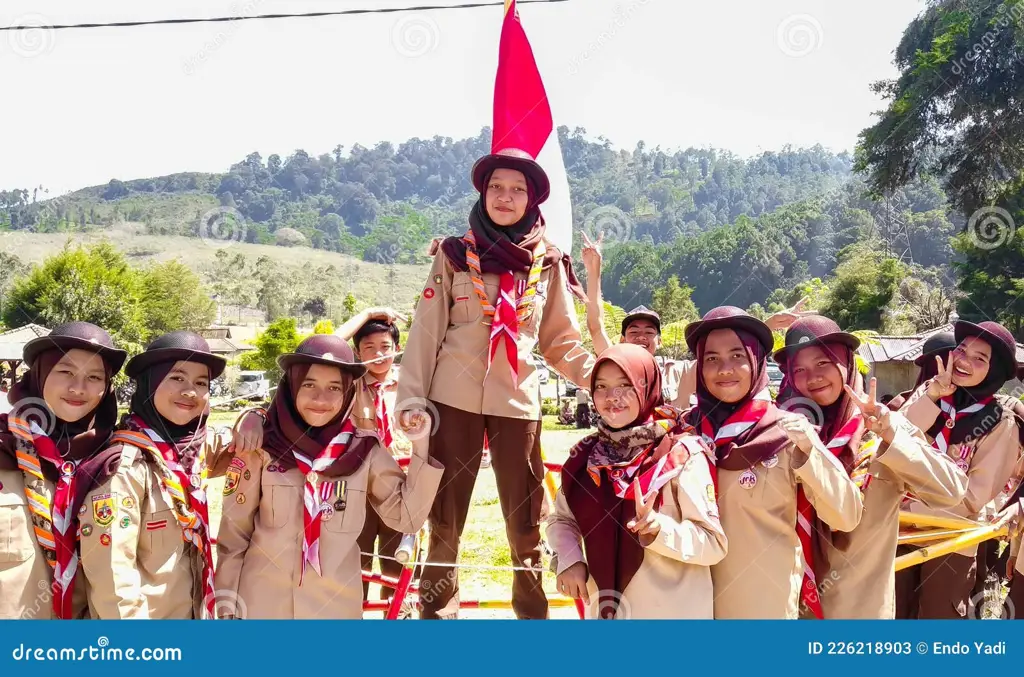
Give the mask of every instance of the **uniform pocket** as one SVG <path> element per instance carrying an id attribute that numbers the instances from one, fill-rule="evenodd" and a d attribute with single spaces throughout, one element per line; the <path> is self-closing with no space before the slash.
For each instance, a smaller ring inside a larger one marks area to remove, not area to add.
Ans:
<path id="1" fill-rule="evenodd" d="M 371 509 L 367 504 L 367 496 L 365 490 L 350 487 L 348 481 L 342 481 L 344 485 L 337 483 L 326 501 L 328 508 L 322 519 L 323 527 L 328 531 L 336 533 L 357 533 L 362 530 L 365 520 L 366 510 Z"/>
<path id="2" fill-rule="evenodd" d="M 461 281 L 457 279 L 452 286 L 452 304 L 450 314 L 450 319 L 453 324 L 464 324 L 473 320 L 473 308 L 471 302 L 479 304 L 471 281 Z"/>
<path id="3" fill-rule="evenodd" d="M 0 547 L 0 562 L 7 563 L 23 562 L 29 559 L 34 553 L 34 534 L 28 509 L 24 496 L 13 492 L 0 493 Z"/>
<path id="4" fill-rule="evenodd" d="M 298 515 L 298 522 L 301 528 L 301 520 L 302 492 L 301 487 L 289 482 L 287 474 L 265 472 L 262 477 L 262 489 L 263 497 L 260 502 L 259 513 L 261 526 L 273 528 L 280 528 L 285 526 L 294 516 Z"/>
<path id="5" fill-rule="evenodd" d="M 167 561 L 177 550 L 182 539 L 182 532 L 172 509 L 158 510 L 143 515 L 140 530 L 145 530 L 145 537 L 155 561 L 162 563 Z"/>

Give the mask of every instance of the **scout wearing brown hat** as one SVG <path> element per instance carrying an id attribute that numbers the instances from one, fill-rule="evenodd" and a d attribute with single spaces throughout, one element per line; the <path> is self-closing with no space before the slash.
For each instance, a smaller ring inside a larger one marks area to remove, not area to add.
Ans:
<path id="1" fill-rule="evenodd" d="M 29 368 L 7 396 L 13 409 L 0 417 L 0 516 L 0 552 L 0 619 L 74 619 L 87 614 L 85 588 L 78 568 L 79 508 L 92 488 L 110 474 L 109 456 L 102 451 L 116 426 L 117 408 L 112 379 L 121 369 L 127 354 L 115 347 L 107 331 L 87 322 L 74 322 L 56 326 L 49 335 L 31 340 L 24 346 L 23 357 Z"/>
<path id="2" fill-rule="evenodd" d="M 995 322 L 974 323 L 959 321 L 953 326 L 957 345 L 942 366 L 937 365 L 938 373 L 915 391 L 900 410 L 913 424 L 925 431 L 938 453 L 948 455 L 969 477 L 965 500 L 950 509 L 932 510 L 917 500 L 911 500 L 903 509 L 924 514 L 950 515 L 979 521 L 986 506 L 999 495 L 1012 473 L 1020 454 L 1021 426 L 1011 409 L 1004 407 L 996 394 L 1016 370 L 1015 343 L 1010 332 Z M 897 618 L 968 618 L 971 591 L 974 587 L 977 545 L 955 553 L 937 558 L 897 573 Z"/>
<path id="3" fill-rule="evenodd" d="M 594 359 L 583 347 L 571 296 L 584 297 L 568 257 L 545 240 L 545 226 L 539 207 L 548 195 L 548 179 L 539 165 L 524 152 L 511 149 L 480 158 L 471 173 L 480 197 L 469 215 L 469 230 L 463 235 L 442 241 L 415 313 L 402 362 L 397 401 L 400 423 L 407 423 L 426 408 L 438 413 L 438 430 L 430 439 L 431 455 L 446 464 L 445 475 L 431 512 L 430 561 L 448 565 L 456 561 L 480 462 L 485 433 L 488 440 L 514 566 L 536 567 L 541 561 L 539 524 L 544 495 L 541 482 L 544 472 L 540 451 L 541 417 L 537 373 L 528 358 L 536 345 L 547 364 L 575 384 L 587 383 Z M 458 606 L 457 570 L 442 566 L 424 568 L 422 584 L 437 592 L 424 599 L 422 618 L 456 617 Z M 539 572 L 518 570 L 514 574 L 512 605 L 518 618 L 547 618 L 548 607 Z"/>
<path id="4" fill-rule="evenodd" d="M 689 325 L 685 332 L 686 342 L 698 359 L 697 406 L 688 412 L 686 421 L 701 433 L 716 453 L 721 520 L 730 543 L 727 556 L 712 568 L 715 595 L 715 618 L 798 619 L 802 604 L 816 603 L 803 584 L 805 570 L 799 517 L 811 525 L 817 520 L 832 530 L 852 531 L 861 519 L 862 495 L 835 454 L 824 446 L 808 419 L 780 411 L 772 401 L 768 388 L 767 357 L 774 343 L 769 327 L 738 308 L 726 306 L 710 310 L 701 321 Z"/>
<path id="5" fill-rule="evenodd" d="M 136 382 L 129 412 L 114 435 L 106 453 L 111 455 L 114 472 L 87 495 L 81 514 L 81 563 L 88 583 L 90 616 L 101 619 L 141 618 L 156 619 L 212 618 L 214 609 L 213 562 L 209 513 L 205 490 L 207 459 L 222 452 L 222 441 L 208 433 L 206 423 L 209 400 L 209 383 L 223 372 L 227 361 L 211 352 L 204 338 L 187 331 L 174 331 L 159 337 L 126 364 L 126 374 Z"/>
<path id="6" fill-rule="evenodd" d="M 916 382 L 910 390 L 899 393 L 888 402 L 887 406 L 893 411 L 898 411 L 913 392 L 928 380 L 936 376 L 938 372 L 936 357 L 940 359 L 942 364 L 946 363 L 948 355 L 957 345 L 953 332 L 938 332 L 927 338 L 922 347 L 922 354 L 915 359 L 914 363 L 919 369 Z"/>
<path id="7" fill-rule="evenodd" d="M 359 430 L 353 416 L 357 382 L 367 369 L 357 361 L 346 341 L 333 335 L 311 335 L 295 351 L 277 358 L 283 375 L 270 407 L 261 450 L 236 454 L 225 484 L 223 510 L 218 540 L 218 567 L 216 577 L 219 616 L 264 619 L 361 619 L 363 591 L 358 541 L 368 510 L 374 510 L 385 524 L 401 533 L 415 533 L 422 527 L 442 476 L 443 466 L 428 455 L 429 420 L 411 434 L 412 455 L 408 476 L 372 430 Z"/>
<path id="8" fill-rule="evenodd" d="M 822 619 L 892 619 L 895 614 L 895 578 L 893 564 L 897 548 L 900 503 L 908 490 L 934 509 L 959 504 L 967 490 L 967 476 L 947 457 L 936 453 L 919 429 L 875 400 L 875 378 L 865 393 L 854 355 L 861 341 L 855 336 L 843 331 L 830 319 L 820 316 L 798 319 L 785 334 L 785 345 L 773 355 L 786 374 L 786 385 L 775 400 L 781 409 L 812 409 L 825 447 L 835 452 L 863 494 L 864 514 L 856 528 L 847 532 L 832 532 L 821 524 L 813 525 L 803 554 L 811 553 L 808 570 L 814 572 Z"/>

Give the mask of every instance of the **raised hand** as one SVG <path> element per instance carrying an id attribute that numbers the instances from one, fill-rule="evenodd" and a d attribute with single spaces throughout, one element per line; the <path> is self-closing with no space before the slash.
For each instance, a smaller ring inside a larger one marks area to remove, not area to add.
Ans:
<path id="1" fill-rule="evenodd" d="M 767 318 L 765 322 L 772 331 L 785 331 L 799 318 L 818 314 L 816 310 L 805 311 L 804 308 L 809 300 L 809 296 L 804 296 L 792 307 L 774 314 Z"/>
<path id="2" fill-rule="evenodd" d="M 601 251 L 601 246 L 603 242 L 603 231 L 600 233 L 596 242 L 591 241 L 585 231 L 582 231 L 583 247 L 581 253 L 584 265 L 589 277 L 593 275 L 600 275 L 603 258 Z"/>
<path id="3" fill-rule="evenodd" d="M 888 442 L 892 441 L 889 437 L 892 432 L 889 408 L 877 401 L 877 382 L 876 378 L 870 378 L 869 387 L 867 394 L 857 392 L 848 385 L 844 385 L 844 389 L 858 408 L 866 430 L 880 435 Z"/>
<path id="4" fill-rule="evenodd" d="M 935 357 L 938 368 L 938 374 L 929 381 L 926 392 L 929 398 L 935 401 L 953 394 L 956 390 L 956 386 L 953 382 L 953 377 L 954 351 L 950 351 L 947 358 L 946 364 L 944 365 L 940 356 Z"/>
<path id="5" fill-rule="evenodd" d="M 407 316 L 391 308 L 381 307 L 373 307 L 363 311 L 367 319 L 383 320 L 394 325 L 397 321 L 408 322 Z"/>
<path id="6" fill-rule="evenodd" d="M 633 489 L 636 512 L 636 517 L 626 525 L 633 532 L 637 534 L 642 545 L 646 547 L 652 543 L 660 532 L 661 527 L 654 508 L 658 492 L 652 491 L 650 497 L 646 499 L 643 495 L 638 478 L 633 482 Z"/>

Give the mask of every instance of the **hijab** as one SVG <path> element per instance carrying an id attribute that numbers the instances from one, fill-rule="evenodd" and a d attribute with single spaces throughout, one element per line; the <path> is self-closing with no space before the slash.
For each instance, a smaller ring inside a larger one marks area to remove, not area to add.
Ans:
<path id="1" fill-rule="evenodd" d="M 704 356 L 707 336 L 703 336 L 698 340 L 696 352 L 697 386 L 697 405 L 687 412 L 687 422 L 700 432 L 707 422 L 713 435 L 717 433 L 730 417 L 746 407 L 751 407 L 751 415 L 757 419 L 754 425 L 728 442 L 716 447 L 717 466 L 730 470 L 746 470 L 759 461 L 775 455 L 789 444 L 789 437 L 776 425 L 781 413 L 771 400 L 768 392 L 767 355 L 763 347 L 754 335 L 741 329 L 729 329 L 735 333 L 744 346 L 751 369 L 751 387 L 740 401 L 733 403 L 726 403 L 714 397 L 708 388 L 703 375 Z"/>
<path id="2" fill-rule="evenodd" d="M 283 375 L 270 406 L 263 432 L 264 438 L 263 448 L 279 465 L 286 469 L 298 467 L 292 449 L 311 459 L 316 458 L 342 431 L 349 419 L 355 401 L 355 379 L 339 367 L 345 390 L 345 398 L 338 414 L 322 427 L 310 426 L 301 416 L 295 404 L 299 391 L 312 363 L 297 363 L 288 367 Z M 320 474 L 329 477 L 347 476 L 356 473 L 377 442 L 376 436 L 353 434 L 348 443 L 348 449 L 330 466 Z"/>
<path id="3" fill-rule="evenodd" d="M 175 447 L 181 464 L 186 469 L 192 469 L 196 457 L 205 442 L 207 433 L 207 414 L 205 410 L 190 421 L 181 425 L 173 423 L 160 414 L 156 407 L 154 398 L 156 391 L 175 366 L 176 361 L 156 362 L 140 372 L 136 378 L 136 388 L 131 400 L 131 413 L 138 417 L 147 427 L 155 432 L 167 443 Z"/>
<path id="4" fill-rule="evenodd" d="M 922 366 L 920 367 L 918 376 L 914 385 L 911 389 L 898 394 L 886 405 L 893 411 L 898 411 L 912 394 L 927 381 L 938 375 L 938 366 L 935 359 L 937 355 L 944 363 L 947 359 L 952 349 L 947 348 L 936 352 L 923 361 Z"/>

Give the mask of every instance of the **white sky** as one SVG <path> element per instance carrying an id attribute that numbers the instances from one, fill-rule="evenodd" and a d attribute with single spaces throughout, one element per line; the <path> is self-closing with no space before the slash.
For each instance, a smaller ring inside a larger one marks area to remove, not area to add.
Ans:
<path id="1" fill-rule="evenodd" d="M 502 9 L 496 8 L 134 28 L 0 33 L 0 69 L 6 89 L 0 111 L 5 140 L 0 168 L 0 188 L 47 187 L 52 195 L 117 179 L 132 179 L 186 171 L 223 171 L 251 151 L 286 156 L 300 147 L 314 155 L 343 146 L 434 136 L 466 137 L 491 124 L 491 100 Z M 850 150 L 880 104 L 868 85 L 896 74 L 890 58 L 906 26 L 924 7 L 924 0 L 571 0 L 562 4 L 520 6 L 520 15 L 536 52 L 557 124 L 586 127 L 589 137 L 606 136 L 617 147 L 632 148 L 638 140 L 668 149 L 711 146 L 749 155 L 788 144 Z M 2 0 L 0 25 L 32 25 L 460 3 L 456 0 L 128 0 Z"/>

